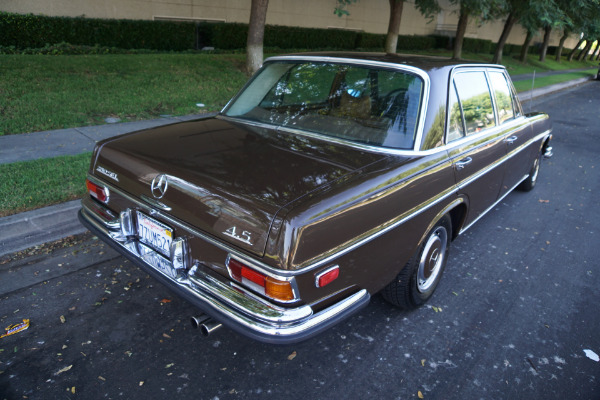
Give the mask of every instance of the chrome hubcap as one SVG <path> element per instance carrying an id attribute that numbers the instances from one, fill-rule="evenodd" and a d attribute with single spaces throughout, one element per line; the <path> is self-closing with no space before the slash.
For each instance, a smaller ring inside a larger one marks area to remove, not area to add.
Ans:
<path id="1" fill-rule="evenodd" d="M 421 292 L 426 292 L 434 285 L 441 272 L 446 252 L 447 242 L 447 232 L 445 228 L 440 225 L 429 237 L 423 250 L 419 263 L 417 273 L 417 289 Z"/>

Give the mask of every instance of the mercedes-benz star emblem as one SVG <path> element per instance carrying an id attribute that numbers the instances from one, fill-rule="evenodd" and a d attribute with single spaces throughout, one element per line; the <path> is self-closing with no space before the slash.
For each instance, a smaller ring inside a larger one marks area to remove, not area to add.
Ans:
<path id="1" fill-rule="evenodd" d="M 151 185 L 151 189 L 153 196 L 157 199 L 162 198 L 166 192 L 168 187 L 168 178 L 166 174 L 161 174 L 156 176 L 153 180 Z"/>

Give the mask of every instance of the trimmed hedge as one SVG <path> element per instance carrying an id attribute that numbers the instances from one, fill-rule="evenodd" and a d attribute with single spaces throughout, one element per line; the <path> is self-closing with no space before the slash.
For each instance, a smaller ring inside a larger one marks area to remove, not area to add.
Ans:
<path id="1" fill-rule="evenodd" d="M 115 52 L 115 49 L 141 49 L 165 51 L 179 51 L 202 48 L 210 46 L 222 50 L 245 49 L 248 29 L 248 25 L 239 23 L 223 23 L 164 21 L 96 19 L 88 18 L 52 17 L 28 14 L 28 15 L 0 12 L 0 46 L 4 53 L 11 52 L 17 53 L 24 50 L 41 49 L 44 54 L 58 54 L 69 52 L 67 44 L 78 46 L 93 46 L 93 49 L 76 49 L 72 51 L 103 52 Z M 338 29 L 320 29 L 267 25 L 265 29 L 264 46 L 269 48 L 290 49 L 338 49 L 342 50 L 367 49 L 384 50 L 386 35 Z M 425 36 L 399 35 L 398 40 L 397 51 L 428 50 L 435 48 L 451 49 L 453 38 L 436 35 Z M 479 53 L 494 53 L 495 45 L 491 40 L 464 38 L 463 51 Z M 520 46 L 505 45 L 504 54 L 517 54 L 520 50 Z M 60 48 L 50 48 L 60 43 Z M 529 52 L 535 52 L 533 45 Z"/>
<path id="2" fill-rule="evenodd" d="M 182 22 L 131 20 L 117 20 L 82 18 L 51 17 L 28 14 L 28 15 L 0 12 L 0 45 L 8 47 L 13 46 L 20 49 L 31 48 L 41 48 L 48 44 L 54 44 L 66 42 L 76 45 L 103 46 L 130 49 L 180 50 L 195 48 L 195 24 Z"/>

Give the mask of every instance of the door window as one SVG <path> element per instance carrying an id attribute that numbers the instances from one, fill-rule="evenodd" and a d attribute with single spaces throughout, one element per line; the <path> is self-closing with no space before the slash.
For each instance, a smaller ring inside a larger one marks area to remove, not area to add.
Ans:
<path id="1" fill-rule="evenodd" d="M 489 73 L 497 108 L 499 123 L 501 124 L 508 120 L 514 119 L 514 112 L 511 95 L 511 92 L 505 77 L 503 73 L 494 71 Z"/>
<path id="2" fill-rule="evenodd" d="M 484 71 L 473 71 L 471 72 L 465 72 L 457 73 L 454 78 L 458 95 L 462 108 L 467 136 L 474 134 L 482 130 L 496 125 L 489 88 Z"/>

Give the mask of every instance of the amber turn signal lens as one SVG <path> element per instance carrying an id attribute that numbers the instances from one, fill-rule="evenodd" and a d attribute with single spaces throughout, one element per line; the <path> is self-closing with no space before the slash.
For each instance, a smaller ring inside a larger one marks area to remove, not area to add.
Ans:
<path id="1" fill-rule="evenodd" d="M 294 292 L 290 281 L 280 280 L 256 271 L 236 259 L 229 257 L 226 262 L 231 278 L 241 283 L 255 291 L 275 300 L 282 301 L 290 301 L 295 300 Z"/>
<path id="2" fill-rule="evenodd" d="M 286 281 L 280 281 L 270 277 L 266 277 L 265 282 L 265 294 L 270 297 L 277 300 L 286 301 L 294 300 L 294 296 L 292 288 L 290 282 Z"/>

